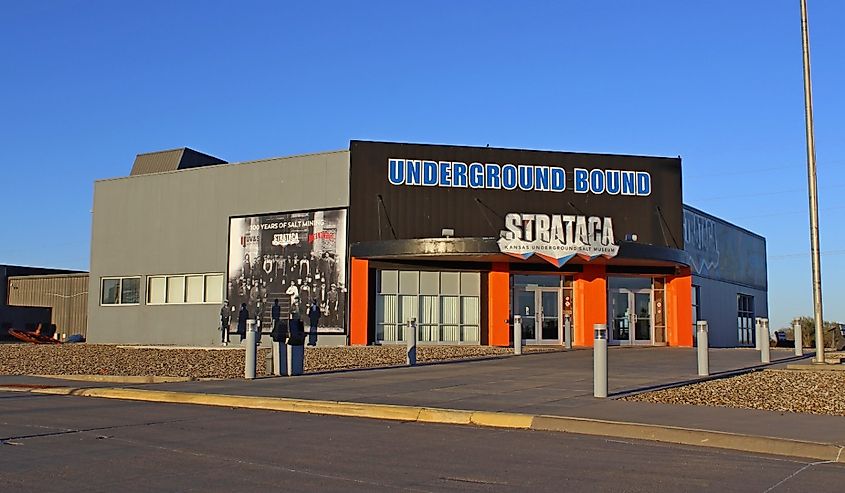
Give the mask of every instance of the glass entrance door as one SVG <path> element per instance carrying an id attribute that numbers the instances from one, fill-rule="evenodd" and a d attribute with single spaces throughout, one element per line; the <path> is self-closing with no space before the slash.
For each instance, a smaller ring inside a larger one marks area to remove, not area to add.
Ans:
<path id="1" fill-rule="evenodd" d="M 541 314 L 541 324 L 540 339 L 536 342 L 545 343 L 560 343 L 561 339 L 560 308 L 560 289 L 555 289 L 547 290 L 543 289 L 538 291 L 538 296 L 540 300 Z"/>
<path id="2" fill-rule="evenodd" d="M 522 331 L 522 338 L 524 343 L 544 344 L 562 344 L 561 329 L 561 290 L 557 288 L 542 288 L 535 288 L 516 291 L 516 314 L 521 315 Z"/>
<path id="3" fill-rule="evenodd" d="M 652 324 L 651 301 L 651 290 L 641 291 L 632 292 L 634 309 L 633 320 L 633 343 L 651 343 L 652 339 Z"/>
<path id="4" fill-rule="evenodd" d="M 523 341 L 535 340 L 537 332 L 536 329 L 537 314 L 536 309 L 536 293 L 532 290 L 525 290 L 523 291 L 517 291 L 516 301 L 517 309 L 515 315 L 521 316 L 521 332 Z"/>
<path id="5" fill-rule="evenodd" d="M 651 344 L 653 340 L 652 289 L 648 288 L 637 287 L 638 281 L 647 281 L 650 285 L 650 279 L 627 280 L 618 283 L 629 284 L 625 287 L 618 287 L 611 281 L 609 316 L 611 322 L 610 333 L 610 342 L 622 345 Z"/>

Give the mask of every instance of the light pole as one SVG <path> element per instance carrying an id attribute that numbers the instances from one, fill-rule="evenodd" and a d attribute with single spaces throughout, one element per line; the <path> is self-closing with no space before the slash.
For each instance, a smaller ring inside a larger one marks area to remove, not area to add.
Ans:
<path id="1" fill-rule="evenodd" d="M 800 0 L 803 50 L 803 69 L 805 104 L 805 114 L 808 176 L 812 272 L 815 332 L 816 334 L 816 363 L 824 363 L 823 319 L 819 238 L 818 203 L 813 123 L 812 94 L 810 70 L 810 54 L 806 0 Z"/>

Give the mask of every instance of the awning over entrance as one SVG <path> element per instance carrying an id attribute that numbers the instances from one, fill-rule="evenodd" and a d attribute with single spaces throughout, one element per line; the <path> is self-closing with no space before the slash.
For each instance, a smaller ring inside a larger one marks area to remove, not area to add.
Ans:
<path id="1" fill-rule="evenodd" d="M 547 261 L 536 255 L 524 259 L 512 256 L 501 252 L 496 238 L 425 238 L 417 239 L 384 240 L 351 244 L 350 251 L 351 257 L 378 260 L 417 260 L 440 261 L 482 262 L 521 264 L 543 264 L 550 265 Z M 678 267 L 687 267 L 691 265 L 691 259 L 685 251 L 673 248 L 624 241 L 619 243 L 619 250 L 616 256 L 609 258 L 601 256 L 590 259 L 577 255 L 569 259 L 566 263 L 571 264 L 615 265 Z"/>

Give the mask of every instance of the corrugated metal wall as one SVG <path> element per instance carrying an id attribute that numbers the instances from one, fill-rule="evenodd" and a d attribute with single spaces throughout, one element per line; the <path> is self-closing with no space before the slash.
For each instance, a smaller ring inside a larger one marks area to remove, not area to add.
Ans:
<path id="1" fill-rule="evenodd" d="M 74 334 L 87 335 L 88 274 L 71 274 L 69 275 L 27 276 L 8 277 L 8 305 L 17 306 L 36 306 L 52 308 L 52 323 L 56 325 L 58 333 L 69 335 Z"/>

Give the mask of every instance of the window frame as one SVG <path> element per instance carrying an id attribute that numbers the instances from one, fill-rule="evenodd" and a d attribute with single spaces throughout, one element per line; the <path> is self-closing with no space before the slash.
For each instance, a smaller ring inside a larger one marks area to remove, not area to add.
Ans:
<path id="1" fill-rule="evenodd" d="M 99 305 L 107 307 L 124 306 L 137 306 L 141 305 L 141 284 L 142 276 L 104 276 L 100 278 Z M 123 281 L 133 279 L 138 280 L 138 301 L 134 303 L 123 303 Z M 117 299 L 116 303 L 108 303 L 104 302 L 104 285 L 107 280 L 118 280 Z"/>
<path id="2" fill-rule="evenodd" d="M 404 308 L 402 301 L 403 296 L 415 298 L 414 304 L 416 313 L 418 342 L 428 345 L 481 345 L 481 283 L 482 271 L 406 269 L 396 268 L 378 269 L 376 281 L 375 343 L 382 345 L 401 344 L 405 342 L 405 327 L 407 322 L 400 322 Z M 425 297 L 434 297 L 436 321 L 423 324 L 422 310 Z M 446 314 L 443 303 L 445 298 L 455 298 L 458 319 L 454 323 L 448 324 L 443 321 Z M 421 281 L 424 273 L 437 273 L 437 289 L 435 293 L 423 288 Z M 452 293 L 453 289 L 444 290 L 443 273 L 450 274 L 457 274 L 457 292 Z M 475 299 L 476 309 L 474 313 L 476 322 L 472 324 L 467 322 L 466 311 L 466 300 L 470 298 Z M 411 279 L 411 272 L 416 274 L 416 290 L 403 289 L 400 279 L 404 271 L 406 279 Z M 396 322 L 387 322 L 383 320 L 386 296 L 393 299 L 393 309 L 390 318 Z M 455 329 L 458 335 L 458 340 L 447 340 L 445 336 L 447 327 Z M 464 291 L 465 278 L 468 283 L 478 283 L 473 289 Z M 385 272 L 391 277 L 388 288 L 382 282 Z M 395 340 L 384 337 L 389 333 L 397 335 Z M 468 332 L 476 336 L 471 340 L 466 340 Z"/>
<path id="3" fill-rule="evenodd" d="M 199 273 L 161 274 L 147 275 L 147 281 L 146 286 L 147 290 L 145 298 L 146 304 L 152 306 L 173 306 L 196 305 L 210 305 L 222 303 L 225 296 L 224 292 L 219 293 L 220 299 L 208 301 L 208 284 L 209 278 L 219 276 L 221 279 L 221 285 L 225 290 L 226 282 L 225 274 L 220 272 L 201 272 Z M 202 301 L 196 302 L 191 302 L 187 301 L 187 286 L 189 277 L 202 277 Z M 182 277 L 182 292 L 181 301 L 168 302 L 168 295 L 169 287 L 168 278 Z M 150 285 L 153 279 L 164 279 L 164 285 L 163 302 L 151 302 L 151 296 Z"/>

